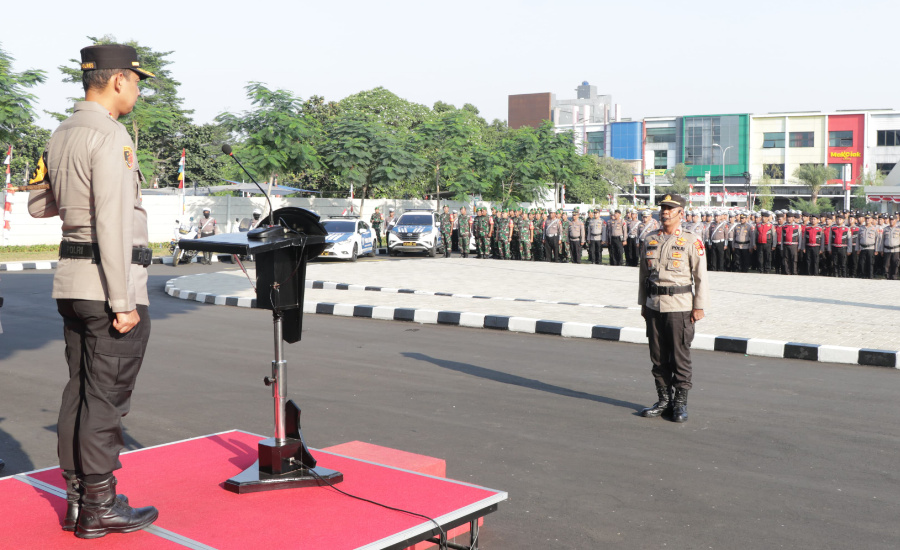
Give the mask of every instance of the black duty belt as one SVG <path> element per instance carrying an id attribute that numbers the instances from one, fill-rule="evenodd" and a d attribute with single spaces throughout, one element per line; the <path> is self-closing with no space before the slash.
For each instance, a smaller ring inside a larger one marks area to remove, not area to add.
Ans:
<path id="1" fill-rule="evenodd" d="M 736 245 L 737 244 L 750 244 L 750 241 L 748 240 L 746 241 L 734 241 Z"/>
<path id="2" fill-rule="evenodd" d="M 648 289 L 651 295 L 670 296 L 692 292 L 692 285 L 676 286 L 659 286 L 652 284 L 650 284 Z"/>
<path id="3" fill-rule="evenodd" d="M 59 250 L 59 257 L 62 259 L 91 259 L 93 263 L 100 263 L 100 253 L 98 243 L 82 243 L 62 241 Z M 148 267 L 152 262 L 152 249 L 146 247 L 136 246 L 132 248 L 132 254 L 131 263 Z"/>
<path id="4" fill-rule="evenodd" d="M 889 247 L 885 246 L 884 249 L 887 250 L 892 251 L 897 249 L 900 248 L 900 246 L 895 246 Z"/>

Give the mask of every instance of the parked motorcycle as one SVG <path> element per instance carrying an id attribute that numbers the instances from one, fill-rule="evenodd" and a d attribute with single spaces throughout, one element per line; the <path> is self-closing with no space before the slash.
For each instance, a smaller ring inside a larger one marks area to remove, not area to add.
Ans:
<path id="1" fill-rule="evenodd" d="M 191 217 L 189 222 L 181 223 L 177 220 L 174 235 L 170 242 L 169 250 L 172 255 L 172 264 L 174 268 L 180 263 L 191 263 L 197 254 L 197 250 L 183 250 L 178 247 L 178 243 L 182 238 L 187 239 L 193 239 L 197 238 L 197 229 L 193 224 L 193 217 Z"/>

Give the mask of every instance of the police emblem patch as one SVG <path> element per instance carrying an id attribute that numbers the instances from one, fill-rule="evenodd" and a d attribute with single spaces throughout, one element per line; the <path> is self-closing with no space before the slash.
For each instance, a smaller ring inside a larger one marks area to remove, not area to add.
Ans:
<path id="1" fill-rule="evenodd" d="M 703 256 L 705 252 L 705 247 L 702 242 L 702 241 L 698 240 L 694 242 L 694 246 L 699 256 Z"/>
<path id="2" fill-rule="evenodd" d="M 126 165 L 129 170 L 133 170 L 135 163 L 135 157 L 132 148 L 128 146 L 123 147 L 124 158 Z"/>

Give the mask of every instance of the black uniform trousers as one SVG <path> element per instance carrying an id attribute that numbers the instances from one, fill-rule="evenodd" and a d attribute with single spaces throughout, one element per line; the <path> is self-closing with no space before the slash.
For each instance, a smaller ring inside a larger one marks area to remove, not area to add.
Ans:
<path id="1" fill-rule="evenodd" d="M 849 277 L 858 277 L 859 265 L 859 254 L 857 250 L 853 250 L 848 258 L 848 273 Z"/>
<path id="2" fill-rule="evenodd" d="M 588 243 L 589 256 L 593 263 L 598 265 L 602 263 L 602 240 L 589 240 Z"/>
<path id="3" fill-rule="evenodd" d="M 797 275 L 797 266 L 798 244 L 783 244 L 781 248 L 782 250 L 782 258 L 783 264 L 782 273 L 786 275 Z"/>
<path id="4" fill-rule="evenodd" d="M 374 248 L 376 249 L 376 253 L 378 248 L 381 248 L 381 230 L 380 226 L 377 227 L 373 226 L 373 230 L 375 234 L 375 239 Z"/>
<path id="5" fill-rule="evenodd" d="M 839 247 L 835 246 L 831 253 L 833 265 L 833 275 L 836 277 L 846 278 L 848 276 L 847 269 L 847 265 L 848 255 L 845 247 Z"/>
<path id="6" fill-rule="evenodd" d="M 886 278 L 890 280 L 895 280 L 898 276 L 898 267 L 900 267 L 900 253 L 896 250 L 885 250 L 882 254 L 884 257 Z"/>
<path id="7" fill-rule="evenodd" d="M 874 253 L 874 248 L 870 249 L 861 249 L 859 252 L 860 256 L 859 261 L 859 275 L 861 278 L 870 279 L 874 278 L 874 262 L 875 258 Z"/>
<path id="8" fill-rule="evenodd" d="M 691 311 L 664 313 L 649 309 L 649 317 L 646 321 L 653 378 L 665 387 L 671 386 L 688 390 L 692 388 L 692 366 L 690 348 L 694 335 L 694 324 L 691 320 Z"/>
<path id="9" fill-rule="evenodd" d="M 544 245 L 544 256 L 547 261 L 556 262 L 559 260 L 559 235 L 546 235 Z"/>
<path id="10" fill-rule="evenodd" d="M 818 276 L 819 272 L 819 259 L 820 245 L 812 246 L 808 245 L 805 250 L 807 269 L 806 275 Z"/>
<path id="11" fill-rule="evenodd" d="M 622 261 L 624 252 L 623 241 L 622 237 L 611 236 L 609 242 L 610 265 L 622 265 Z"/>
<path id="12" fill-rule="evenodd" d="M 757 246 L 757 268 L 760 273 L 768 273 L 772 267 L 772 243 L 759 243 Z"/>
<path id="13" fill-rule="evenodd" d="M 733 248 L 734 262 L 733 271 L 746 273 L 750 270 L 751 252 L 749 248 Z"/>
<path id="14" fill-rule="evenodd" d="M 724 271 L 725 261 L 725 244 L 723 240 L 719 242 L 711 242 L 710 253 L 712 260 L 711 271 Z"/>
<path id="15" fill-rule="evenodd" d="M 65 352 L 69 373 L 69 381 L 63 392 L 58 421 L 58 454 L 62 470 L 73 470 L 85 475 L 108 474 L 121 467 L 118 457 L 124 444 L 121 420 L 130 411 L 130 399 L 149 339 L 151 324 L 147 305 L 137 305 L 140 322 L 127 334 L 121 334 L 111 325 L 116 316 L 105 301 L 58 299 L 58 310 L 64 321 Z"/>
<path id="16" fill-rule="evenodd" d="M 581 241 L 578 239 L 569 239 L 569 248 L 571 255 L 571 259 L 572 263 L 581 264 L 582 250 Z"/>

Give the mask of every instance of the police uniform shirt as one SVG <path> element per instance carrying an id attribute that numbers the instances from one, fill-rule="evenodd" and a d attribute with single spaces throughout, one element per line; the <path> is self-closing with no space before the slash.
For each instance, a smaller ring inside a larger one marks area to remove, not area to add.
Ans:
<path id="1" fill-rule="evenodd" d="M 679 229 L 672 235 L 665 234 L 660 230 L 654 231 L 645 237 L 641 244 L 641 260 L 639 266 L 639 305 L 664 313 L 706 309 L 707 291 L 705 247 L 699 236 Z M 648 281 L 657 286 L 685 286 L 693 284 L 693 292 L 662 296 L 650 293 L 646 283 Z"/>
<path id="2" fill-rule="evenodd" d="M 883 230 L 882 237 L 878 251 L 881 252 L 893 253 L 897 251 L 900 246 L 900 225 L 892 227 L 888 226 Z"/>
<path id="3" fill-rule="evenodd" d="M 603 219 L 597 217 L 589 220 L 588 225 L 589 240 L 594 241 L 601 241 L 605 239 L 605 235 L 606 225 Z"/>
<path id="4" fill-rule="evenodd" d="M 49 177 L 51 189 L 32 192 L 29 198 L 29 212 L 34 217 L 61 216 L 63 240 L 74 242 L 98 244 L 101 261 L 94 264 L 91 259 L 60 259 L 55 272 L 52 297 L 56 299 L 78 299 L 108 302 L 113 312 L 126 312 L 134 310 L 138 304 L 149 305 L 146 268 L 131 262 L 133 246 L 148 246 L 147 214 L 142 205 L 140 186 L 143 177 L 139 168 L 132 141 L 124 126 L 116 120 L 97 102 L 83 101 L 75 104 L 74 114 L 61 124 L 53 134 L 47 147 Z"/>

